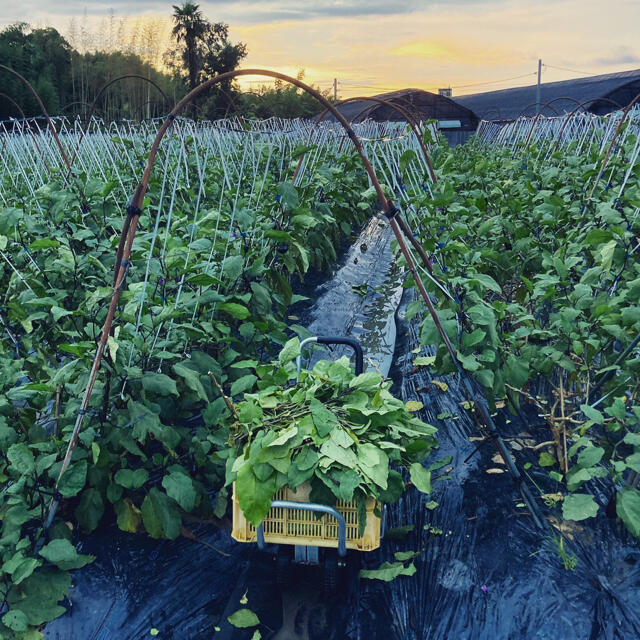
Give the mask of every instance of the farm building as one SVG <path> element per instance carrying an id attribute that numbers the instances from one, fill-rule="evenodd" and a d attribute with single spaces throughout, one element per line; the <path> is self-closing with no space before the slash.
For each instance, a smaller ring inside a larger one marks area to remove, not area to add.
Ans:
<path id="1" fill-rule="evenodd" d="M 381 94 L 374 96 L 370 99 L 358 99 L 350 100 L 338 106 L 339 110 L 348 121 L 355 122 L 368 118 L 377 121 L 398 121 L 403 119 L 402 115 L 392 107 L 376 101 L 381 100 L 397 105 L 401 109 L 407 112 L 414 120 L 421 121 L 432 119 L 437 120 L 439 128 L 452 145 L 466 140 L 477 129 L 478 119 L 474 113 L 469 109 L 444 96 L 418 89 L 410 88 Z"/>
<path id="2" fill-rule="evenodd" d="M 602 115 L 628 105 L 640 91 L 640 69 L 635 70 L 556 82 L 541 84 L 540 101 L 543 106 L 542 111 L 543 115 L 553 115 L 571 112 L 581 104 L 589 111 L 595 114 Z M 466 95 L 454 98 L 458 104 L 474 112 L 479 119 L 492 120 L 512 120 L 524 115 L 536 115 L 536 85 Z"/>

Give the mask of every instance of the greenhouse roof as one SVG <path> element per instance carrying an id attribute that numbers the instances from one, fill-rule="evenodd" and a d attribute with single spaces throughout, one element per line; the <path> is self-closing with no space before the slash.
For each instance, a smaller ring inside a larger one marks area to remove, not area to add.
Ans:
<path id="1" fill-rule="evenodd" d="M 640 69 L 634 70 L 542 84 L 540 100 L 543 105 L 553 100 L 551 105 L 543 109 L 544 115 L 552 115 L 566 113 L 574 110 L 582 102 L 589 111 L 601 114 L 615 110 L 618 106 L 606 100 L 612 100 L 622 107 L 626 106 L 640 91 Z M 536 84 L 528 86 L 467 95 L 454 98 L 455 102 L 473 111 L 480 119 L 491 120 L 511 120 L 523 115 L 535 115 L 536 93 Z"/>

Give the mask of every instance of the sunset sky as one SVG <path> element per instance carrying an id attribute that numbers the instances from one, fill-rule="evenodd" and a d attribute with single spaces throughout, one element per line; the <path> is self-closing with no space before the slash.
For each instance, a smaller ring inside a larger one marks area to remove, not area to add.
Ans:
<path id="1" fill-rule="evenodd" d="M 378 93 L 408 86 L 430 90 L 450 86 L 457 95 L 535 83 L 538 57 L 544 61 L 543 83 L 581 76 L 640 68 L 640 0 L 610 0 L 606 2 L 591 0 L 493 0 L 451 0 L 447 2 L 368 0 L 273 0 L 249 2 L 241 0 L 201 1 L 200 8 L 209 20 L 229 23 L 231 39 L 247 43 L 249 54 L 242 66 L 272 69 L 293 75 L 304 68 L 306 80 L 327 89 L 337 77 L 341 97 Z M 68 36 L 72 17 L 76 24 L 100 33 L 112 10 L 116 20 L 127 16 L 129 25 L 143 19 L 159 25 L 162 42 L 168 37 L 170 22 L 157 20 L 171 15 L 171 3 L 154 0 L 23 0 L 19 2 L 0 0 L 0 27 L 20 20 L 37 26 L 52 25 Z"/>

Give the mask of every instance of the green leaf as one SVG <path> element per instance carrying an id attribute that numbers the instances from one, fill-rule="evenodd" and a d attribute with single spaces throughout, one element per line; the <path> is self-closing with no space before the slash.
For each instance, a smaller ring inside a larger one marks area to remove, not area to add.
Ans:
<path id="1" fill-rule="evenodd" d="M 436 360 L 436 356 L 420 356 L 415 358 L 413 362 L 414 366 L 433 366 Z"/>
<path id="2" fill-rule="evenodd" d="M 89 488 L 83 492 L 80 502 L 76 508 L 74 513 L 79 524 L 84 532 L 89 533 L 96 529 L 101 519 L 104 512 L 104 503 L 100 492 L 94 488 Z"/>
<path id="3" fill-rule="evenodd" d="M 218 310 L 219 309 L 238 319 L 243 320 L 249 317 L 251 314 L 248 308 L 244 306 L 237 303 L 228 302 L 230 303 L 225 303 L 218 306 Z"/>
<path id="4" fill-rule="evenodd" d="M 385 539 L 394 540 L 402 540 L 406 538 L 410 532 L 414 530 L 415 526 L 411 524 L 397 527 L 390 529 L 385 532 Z"/>
<path id="5" fill-rule="evenodd" d="M 331 440 L 327 440 L 321 445 L 320 450 L 321 455 L 348 468 L 351 468 L 355 466 L 358 460 L 355 453 L 352 450 L 341 447 Z"/>
<path id="6" fill-rule="evenodd" d="M 30 576 L 31 576 L 37 567 L 41 566 L 42 561 L 38 559 L 29 557 L 22 561 L 11 574 L 12 580 L 11 580 L 14 585 L 18 585 Z"/>
<path id="7" fill-rule="evenodd" d="M 322 403 L 315 398 L 310 401 L 309 407 L 316 430 L 320 437 L 326 437 L 332 430 L 338 426 L 338 420 L 335 414 L 324 406 Z"/>
<path id="8" fill-rule="evenodd" d="M 251 389 L 258 378 L 252 374 L 247 375 L 243 376 L 233 382 L 230 391 L 230 396 L 236 396 Z"/>
<path id="9" fill-rule="evenodd" d="M 592 421 L 597 424 L 602 424 L 604 421 L 604 417 L 602 413 L 594 408 L 593 408 L 583 403 L 580 407 L 581 411 Z"/>
<path id="10" fill-rule="evenodd" d="M 600 249 L 601 261 L 601 267 L 606 274 L 611 269 L 614 254 L 617 244 L 617 240 L 612 240 L 607 243 Z"/>
<path id="11" fill-rule="evenodd" d="M 179 395 L 175 380 L 164 374 L 149 371 L 144 373 L 142 380 L 142 384 L 144 389 L 153 393 L 164 396 L 169 395 Z"/>
<path id="12" fill-rule="evenodd" d="M 286 342 L 283 348 L 279 354 L 278 359 L 280 363 L 286 363 L 296 358 L 300 353 L 300 341 L 298 337 L 294 337 Z"/>
<path id="13" fill-rule="evenodd" d="M 2 623 L 12 630 L 18 632 L 26 631 L 28 626 L 28 618 L 20 609 L 13 609 L 2 616 Z"/>
<path id="14" fill-rule="evenodd" d="M 163 477 L 162 484 L 168 495 L 172 498 L 186 511 L 192 511 L 196 503 L 196 491 L 192 479 L 183 473 L 177 472 L 173 472 Z"/>
<path id="15" fill-rule="evenodd" d="M 198 398 L 206 402 L 209 400 L 203 385 L 200 379 L 200 374 L 181 363 L 176 363 L 173 367 L 173 371 L 182 378 L 183 378 L 187 387 L 196 393 Z"/>
<path id="16" fill-rule="evenodd" d="M 410 470 L 410 477 L 411 481 L 417 489 L 423 493 L 427 494 L 431 493 L 431 474 L 421 463 L 417 462 L 411 465 Z"/>
<path id="17" fill-rule="evenodd" d="M 564 499 L 562 508 L 563 518 L 567 520 L 580 521 L 591 517 L 595 517 L 599 508 L 592 495 L 586 494 L 569 494 Z"/>
<path id="18" fill-rule="evenodd" d="M 507 358 L 505 365 L 505 372 L 508 383 L 517 388 L 522 388 L 529 378 L 529 363 L 520 358 L 513 356 Z"/>
<path id="19" fill-rule="evenodd" d="M 617 493 L 616 508 L 617 514 L 622 520 L 627 528 L 636 538 L 640 538 L 640 492 L 636 489 L 629 486 L 625 486 Z"/>
<path id="20" fill-rule="evenodd" d="M 48 238 L 42 238 L 32 242 L 28 247 L 32 250 L 39 250 L 47 248 L 54 248 L 60 245 L 59 241 Z"/>
<path id="21" fill-rule="evenodd" d="M 69 498 L 78 494 L 85 485 L 87 473 L 87 464 L 86 460 L 82 460 L 69 466 L 60 479 L 57 489 L 65 498 Z"/>
<path id="22" fill-rule="evenodd" d="M 604 454 L 604 449 L 600 447 L 589 446 L 582 450 L 578 457 L 577 462 L 578 465 L 583 468 L 587 468 L 592 467 L 600 462 Z"/>
<path id="23" fill-rule="evenodd" d="M 248 628 L 256 626 L 260 624 L 260 621 L 257 615 L 252 611 L 246 608 L 243 608 L 230 615 L 227 619 L 231 625 L 237 628 Z"/>
<path id="24" fill-rule="evenodd" d="M 245 516 L 250 523 L 257 527 L 267 515 L 271 506 L 271 502 L 276 491 L 275 472 L 264 481 L 258 481 L 250 464 L 245 464 L 238 472 L 236 480 L 236 495 L 238 499 L 238 503 Z"/>
<path id="25" fill-rule="evenodd" d="M 424 406 L 422 402 L 418 401 L 410 400 L 405 403 L 405 409 L 409 412 L 417 412 L 423 409 Z"/>
<path id="26" fill-rule="evenodd" d="M 478 282 L 485 288 L 500 294 L 502 293 L 502 290 L 498 283 L 490 276 L 486 274 L 477 273 L 471 278 L 471 282 Z"/>
<path id="27" fill-rule="evenodd" d="M 387 488 L 380 492 L 379 497 L 380 501 L 386 504 L 392 504 L 398 501 L 404 492 L 405 486 L 401 473 L 389 468 L 387 480 Z"/>
<path id="28" fill-rule="evenodd" d="M 349 388 L 364 389 L 370 389 L 379 386 L 382 381 L 382 377 L 377 372 L 365 372 L 353 378 L 349 383 Z"/>
<path id="29" fill-rule="evenodd" d="M 360 578 L 381 580 L 385 582 L 389 582 L 400 576 L 411 576 L 416 573 L 416 569 L 413 563 L 410 563 L 408 567 L 404 567 L 403 562 L 393 562 L 395 563 L 384 562 L 378 569 L 372 570 L 360 570 Z"/>
<path id="30" fill-rule="evenodd" d="M 145 498 L 141 507 L 142 519 L 145 527 L 149 534 L 154 538 L 162 538 L 175 539 L 180 535 L 181 518 L 175 501 L 155 487 L 153 487 Z"/>
<path id="31" fill-rule="evenodd" d="M 276 187 L 277 193 L 280 197 L 287 210 L 292 210 L 298 207 L 300 203 L 298 192 L 295 186 L 288 182 L 279 182 Z"/>
<path id="32" fill-rule="evenodd" d="M 137 489 L 143 486 L 149 478 L 149 474 L 147 470 L 143 468 L 139 468 L 135 470 L 127 469 L 121 469 L 116 472 L 114 476 L 114 481 L 118 484 L 128 489 Z"/>
<path id="33" fill-rule="evenodd" d="M 63 570 L 78 569 L 93 561 L 96 556 L 79 554 L 71 543 L 67 539 L 61 538 L 50 542 L 41 549 L 39 554 L 48 561 L 54 564 Z"/>
<path id="34" fill-rule="evenodd" d="M 567 487 L 569 491 L 574 491 L 579 488 L 583 484 L 591 479 L 591 474 L 585 469 L 575 466 L 566 474 Z"/>
<path id="35" fill-rule="evenodd" d="M 8 458 L 12 468 L 19 474 L 27 474 L 32 473 L 35 469 L 35 460 L 32 453 L 26 444 L 22 443 L 18 443 L 10 446 L 7 451 L 7 458 Z"/>
<path id="36" fill-rule="evenodd" d="M 478 371 L 474 372 L 474 376 L 478 381 L 482 385 L 487 388 L 492 388 L 494 381 L 494 375 L 493 371 L 486 369 Z"/>
<path id="37" fill-rule="evenodd" d="M 232 284 L 239 278 L 243 271 L 244 259 L 242 255 L 238 254 L 229 256 L 223 261 L 223 278 L 228 284 Z"/>
<path id="38" fill-rule="evenodd" d="M 114 503 L 114 508 L 117 518 L 118 527 L 123 531 L 134 533 L 138 531 L 142 522 L 140 509 L 138 509 L 128 497 L 123 500 L 119 500 Z"/>
<path id="39" fill-rule="evenodd" d="M 557 463 L 555 457 L 547 452 L 541 452 L 539 456 L 538 462 L 540 466 L 547 467 L 553 466 Z"/>

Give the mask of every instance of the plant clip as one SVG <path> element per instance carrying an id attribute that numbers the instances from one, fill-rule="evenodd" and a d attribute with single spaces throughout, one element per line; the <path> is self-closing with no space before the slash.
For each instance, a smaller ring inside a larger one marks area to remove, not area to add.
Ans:
<path id="1" fill-rule="evenodd" d="M 347 130 L 346 128 L 346 133 L 350 139 L 351 138 L 353 141 L 356 137 L 356 135 L 353 129 L 349 128 Z"/>
<path id="2" fill-rule="evenodd" d="M 167 119 L 171 121 L 175 120 L 175 115 L 173 113 L 169 113 L 167 116 Z"/>
<path id="3" fill-rule="evenodd" d="M 390 221 L 396 217 L 400 212 L 400 211 L 395 205 L 391 205 L 390 209 L 384 212 L 384 216 Z"/>
<path id="4" fill-rule="evenodd" d="M 140 216 L 142 212 L 140 208 L 133 206 L 131 200 L 127 203 L 126 207 L 126 211 L 128 215 L 132 217 L 135 216 Z"/>

